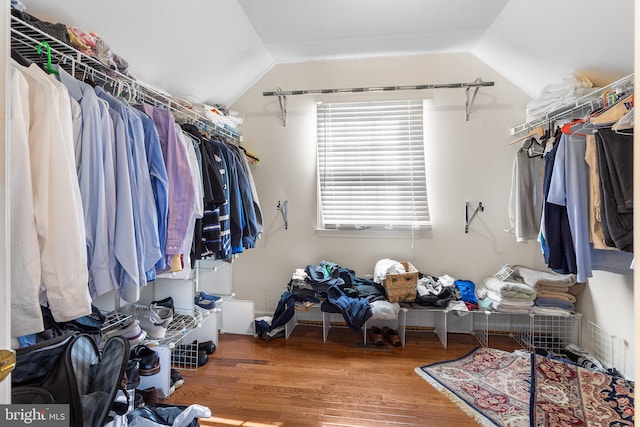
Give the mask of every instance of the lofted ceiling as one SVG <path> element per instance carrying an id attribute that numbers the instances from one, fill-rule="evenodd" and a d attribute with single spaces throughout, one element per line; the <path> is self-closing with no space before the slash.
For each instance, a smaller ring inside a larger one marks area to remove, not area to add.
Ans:
<path id="1" fill-rule="evenodd" d="M 605 84 L 633 72 L 634 0 L 613 0 L 606 3 L 601 0 L 324 0 L 197 0 L 165 1 L 147 0 L 102 2 L 82 0 L 51 1 L 47 0 L 22 0 L 28 12 L 39 18 L 97 32 L 116 53 L 128 61 L 131 75 L 141 81 L 176 96 L 208 103 L 230 105 L 268 70 L 278 63 L 430 53 L 469 52 L 513 82 L 532 98 L 538 96 L 543 86 L 560 81 L 569 73 L 581 72 L 598 85 Z M 379 84 L 395 84 L 391 81 Z"/>

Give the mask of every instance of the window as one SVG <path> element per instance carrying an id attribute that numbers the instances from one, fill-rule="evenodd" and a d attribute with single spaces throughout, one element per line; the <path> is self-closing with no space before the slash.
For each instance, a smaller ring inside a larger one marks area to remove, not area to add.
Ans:
<path id="1" fill-rule="evenodd" d="M 423 121 L 423 100 L 395 100 L 382 102 L 359 102 L 319 104 L 317 108 L 317 144 L 319 199 L 319 227 L 323 229 L 417 229 L 430 223 L 426 184 Z"/>

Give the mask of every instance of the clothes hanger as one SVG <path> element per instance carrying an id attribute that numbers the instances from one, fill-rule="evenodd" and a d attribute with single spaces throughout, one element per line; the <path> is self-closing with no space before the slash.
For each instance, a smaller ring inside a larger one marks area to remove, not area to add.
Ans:
<path id="1" fill-rule="evenodd" d="M 525 139 L 536 136 L 539 138 L 543 138 L 545 133 L 545 129 L 541 126 L 539 126 L 527 134 L 523 136 L 517 138 L 511 141 L 510 144 L 514 144 Z"/>
<path id="2" fill-rule="evenodd" d="M 577 133 L 577 131 L 578 130 L 574 131 L 572 129 L 574 125 L 584 124 L 588 121 L 587 120 L 586 118 L 579 118 L 571 121 L 563 125 L 561 128 L 562 133 L 566 134 L 586 136 L 586 134 Z"/>
<path id="3" fill-rule="evenodd" d="M 22 66 L 29 67 L 32 63 L 33 62 L 29 60 L 20 53 L 17 49 L 13 48 L 11 48 L 11 57 Z"/>
<path id="4" fill-rule="evenodd" d="M 540 157 L 544 155 L 545 149 L 545 144 L 539 142 L 535 136 L 531 136 L 528 140 L 527 139 L 520 149 L 521 151 L 526 152 L 528 157 L 531 158 Z"/>
<path id="5" fill-rule="evenodd" d="M 37 53 L 41 55 L 41 50 L 43 46 L 45 47 L 47 56 L 46 71 L 53 74 L 58 75 L 59 75 L 59 71 L 54 68 L 53 67 L 51 61 L 51 50 L 50 46 L 47 41 L 43 41 L 38 43 L 37 49 Z"/>
<path id="6" fill-rule="evenodd" d="M 634 106 L 629 111 L 614 124 L 612 125 L 611 129 L 617 132 L 622 130 L 631 129 L 634 127 Z"/>
<path id="7" fill-rule="evenodd" d="M 631 108 L 633 105 L 633 94 L 631 94 L 611 105 L 607 108 L 605 103 L 605 110 L 601 113 L 595 117 L 591 119 L 591 122 L 598 125 L 614 123 L 621 119 Z"/>

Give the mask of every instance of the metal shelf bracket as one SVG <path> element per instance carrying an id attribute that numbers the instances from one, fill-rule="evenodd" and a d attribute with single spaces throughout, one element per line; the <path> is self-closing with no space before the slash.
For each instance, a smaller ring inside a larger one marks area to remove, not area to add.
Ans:
<path id="1" fill-rule="evenodd" d="M 469 227 L 471 223 L 479 211 L 481 212 L 484 211 L 484 207 L 482 203 L 483 202 L 479 202 L 470 218 L 469 215 L 469 209 L 470 203 L 466 201 L 465 208 L 465 233 L 468 233 L 469 229 Z"/>
<path id="2" fill-rule="evenodd" d="M 278 201 L 277 209 L 280 211 L 284 221 L 284 226 L 285 230 L 288 229 L 288 202 L 286 199 L 282 204 L 281 201 Z"/>

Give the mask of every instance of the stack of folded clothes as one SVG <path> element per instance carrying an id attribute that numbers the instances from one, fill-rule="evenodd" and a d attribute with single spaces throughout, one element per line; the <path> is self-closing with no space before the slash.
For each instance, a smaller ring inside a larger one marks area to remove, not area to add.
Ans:
<path id="1" fill-rule="evenodd" d="M 506 313 L 527 314 L 531 311 L 537 296 L 536 292 L 532 287 L 514 280 L 501 280 L 495 277 L 487 277 L 476 290 L 479 309 L 489 310 Z"/>
<path id="2" fill-rule="evenodd" d="M 585 287 L 585 283 L 576 283 L 576 276 L 573 274 L 559 274 L 551 272 L 540 271 L 521 266 L 514 266 L 514 275 L 525 283 L 533 288 L 537 293 L 537 297 L 532 312 L 536 314 L 569 316 L 574 313 L 575 307 L 576 297 Z"/>

